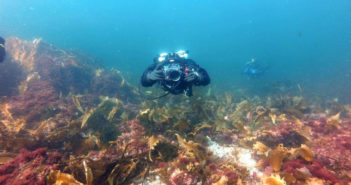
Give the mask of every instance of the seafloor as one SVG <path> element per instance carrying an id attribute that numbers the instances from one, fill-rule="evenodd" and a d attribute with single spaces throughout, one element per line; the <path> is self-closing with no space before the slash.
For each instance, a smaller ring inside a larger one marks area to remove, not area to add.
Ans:
<path id="1" fill-rule="evenodd" d="M 144 93 L 126 81 L 118 70 L 108 69 L 100 65 L 95 59 L 80 52 L 59 49 L 38 39 L 27 41 L 12 37 L 7 39 L 6 47 L 8 54 L 7 59 L 0 67 L 0 185 L 69 185 L 160 184 L 183 185 L 202 184 L 206 185 L 253 184 L 279 185 L 284 184 L 306 184 L 310 185 L 329 184 L 351 184 L 351 107 L 339 103 L 336 99 L 329 100 L 317 97 L 307 97 L 290 93 L 268 96 L 264 98 L 244 96 L 229 92 L 214 95 L 209 92 L 189 99 L 182 96 L 171 96 L 156 100 L 147 100 Z"/>

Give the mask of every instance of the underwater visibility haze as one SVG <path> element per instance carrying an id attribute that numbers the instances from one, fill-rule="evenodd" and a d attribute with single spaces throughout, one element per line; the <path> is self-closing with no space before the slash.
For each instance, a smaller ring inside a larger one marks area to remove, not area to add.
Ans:
<path id="1" fill-rule="evenodd" d="M 267 77 L 267 82 L 278 79 L 287 79 L 300 83 L 303 88 L 313 91 L 323 92 L 330 96 L 345 96 L 344 86 L 350 89 L 349 83 L 351 46 L 351 23 L 350 2 L 346 0 L 336 2 L 331 0 L 319 1 L 286 0 L 260 1 L 249 0 L 227 1 L 223 0 L 219 1 L 208 0 L 202 1 L 163 1 L 159 0 L 151 1 L 80 1 L 69 0 L 57 1 L 1 0 L 0 33 L 4 36 L 15 35 L 25 39 L 41 38 L 60 47 L 67 48 L 76 48 L 84 51 L 99 59 L 106 65 L 118 68 L 136 78 L 148 64 L 152 63 L 152 59 L 161 52 L 169 52 L 179 49 L 188 49 L 191 57 L 210 70 L 215 85 L 225 88 L 231 87 L 235 89 L 240 88 L 248 82 L 239 75 L 246 62 L 252 58 L 269 63 L 271 67 Z M 339 90 L 330 90 L 330 85 Z"/>
<path id="2" fill-rule="evenodd" d="M 6 41 L 0 48 L 6 50 L 6 58 L 0 65 L 0 185 L 53 184 L 91 185 L 138 184 L 169 184 L 173 185 L 212 184 L 222 185 L 229 184 L 351 184 L 351 0 L 161 0 L 108 0 L 102 1 L 84 0 L 0 0 L 0 34 Z M 161 63 L 146 70 L 154 61 L 155 57 L 171 63 L 167 66 Z M 172 83 L 164 82 L 175 71 L 181 73 Z M 187 89 L 173 90 L 173 84 L 183 84 Z M 186 63 L 185 67 L 173 63 L 173 59 Z M 189 53 L 174 54 L 179 49 Z"/>

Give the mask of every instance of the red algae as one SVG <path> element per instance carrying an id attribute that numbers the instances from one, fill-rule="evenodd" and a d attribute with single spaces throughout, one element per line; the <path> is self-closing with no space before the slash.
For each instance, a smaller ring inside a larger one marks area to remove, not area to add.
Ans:
<path id="1" fill-rule="evenodd" d="M 333 183 L 337 183 L 340 182 L 339 178 L 334 174 L 331 172 L 322 164 L 320 162 L 314 161 L 313 163 L 307 166 L 307 167 L 314 176 L 331 182 Z"/>
<path id="2" fill-rule="evenodd" d="M 37 122 L 41 121 L 43 112 L 45 112 L 48 108 L 56 106 L 56 100 L 58 100 L 58 94 L 55 92 L 53 87 L 46 81 L 41 80 L 37 80 L 29 84 L 28 88 L 23 95 L 15 96 L 10 101 L 11 106 L 10 110 L 13 114 L 13 116 L 24 117 L 27 122 L 30 123 Z M 26 128 L 35 128 L 35 125 L 28 124 Z M 47 116 L 52 116 L 51 114 Z"/>
<path id="3" fill-rule="evenodd" d="M 172 185 L 191 185 L 195 184 L 199 181 L 197 176 L 196 175 L 192 175 L 182 170 L 178 169 L 174 169 L 174 171 L 170 174 L 169 179 L 169 183 Z"/>
<path id="4" fill-rule="evenodd" d="M 330 129 L 327 125 L 326 120 L 320 120 L 309 122 L 311 126 L 312 130 L 314 143 L 312 149 L 316 155 L 315 154 L 315 158 L 320 162 L 313 164 L 316 166 L 312 169 L 322 176 L 324 176 L 334 183 L 335 179 L 335 176 L 341 175 L 345 171 L 351 171 L 351 151 L 349 146 L 351 146 L 351 123 L 349 119 L 344 119 L 342 124 L 339 129 Z M 328 174 L 325 169 L 318 169 L 322 163 L 327 169 L 335 172 L 335 175 L 325 175 Z"/>
<path id="5" fill-rule="evenodd" d="M 145 136 L 145 131 L 144 127 L 140 125 L 138 119 L 133 119 L 135 120 L 128 121 L 121 125 L 121 129 L 122 133 L 117 139 L 116 143 L 117 145 L 120 149 L 120 151 L 124 151 L 124 155 L 128 156 L 143 153 L 145 153 L 149 151 L 147 140 L 144 136 Z"/>
<path id="6" fill-rule="evenodd" d="M 54 152 L 47 152 L 45 148 L 40 148 L 31 152 L 27 150 L 23 149 L 15 158 L 2 166 L 0 166 L 0 184 L 5 185 L 44 185 L 46 176 L 50 170 L 58 169 L 60 160 L 61 158 L 61 154 Z"/>
<path id="7" fill-rule="evenodd" d="M 290 161 L 286 161 L 283 166 L 283 172 L 293 174 L 295 177 L 297 174 L 297 170 L 306 167 L 313 176 L 333 183 L 340 183 L 341 181 L 337 175 L 328 170 L 326 166 L 325 166 L 321 163 L 317 161 L 314 161 L 311 163 L 301 160 L 288 160 Z"/>

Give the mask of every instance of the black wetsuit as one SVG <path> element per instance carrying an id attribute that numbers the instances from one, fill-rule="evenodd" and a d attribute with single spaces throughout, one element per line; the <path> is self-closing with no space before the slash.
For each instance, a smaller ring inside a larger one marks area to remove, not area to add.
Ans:
<path id="1" fill-rule="evenodd" d="M 5 58 L 6 53 L 5 52 L 5 41 L 1 36 L 0 38 L 0 62 L 3 62 Z"/>
<path id="2" fill-rule="evenodd" d="M 199 85 L 205 86 L 209 84 L 210 82 L 210 78 L 207 72 L 193 61 L 194 60 L 188 59 L 181 59 L 173 62 L 171 63 L 174 64 L 178 64 L 180 65 L 182 70 L 182 74 L 180 80 L 176 82 L 170 81 L 164 80 L 166 79 L 160 80 L 158 80 L 154 81 L 147 78 L 147 74 L 154 70 L 154 69 L 160 64 L 156 62 L 147 68 L 143 74 L 141 78 L 141 84 L 145 87 L 149 87 L 156 83 L 156 82 L 160 83 L 160 84 L 164 90 L 169 92 L 173 94 L 180 94 L 184 93 L 188 96 L 192 96 L 192 85 L 201 86 Z M 183 70 L 187 68 L 192 70 L 198 74 L 199 77 L 194 80 L 195 81 L 189 82 L 185 81 L 184 79 L 186 75 L 189 75 Z M 162 65 L 162 66 L 170 64 L 169 62 L 165 61 Z"/>

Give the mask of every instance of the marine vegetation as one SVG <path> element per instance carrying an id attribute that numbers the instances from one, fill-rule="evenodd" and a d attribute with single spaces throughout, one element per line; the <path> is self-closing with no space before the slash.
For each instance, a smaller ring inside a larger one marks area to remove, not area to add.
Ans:
<path id="1" fill-rule="evenodd" d="M 116 185 L 125 184 L 216 185 L 249 184 L 281 185 L 288 184 L 348 184 L 351 180 L 351 108 L 336 101 L 303 95 L 302 90 L 297 93 L 275 94 L 260 97 L 254 96 L 244 96 L 235 92 L 226 92 L 216 94 L 194 92 L 198 95 L 191 98 L 176 96 L 151 100 L 144 98 L 146 93 L 129 83 L 118 70 L 106 68 L 98 64 L 97 60 L 81 52 L 59 49 L 39 39 L 26 41 L 13 37 L 7 39 L 6 45 L 9 64 L 0 68 L 0 84 L 7 84 L 0 91 L 0 184 L 5 185 L 45 184 L 52 185 Z M 6 74 L 11 83 L 4 82 Z"/>

